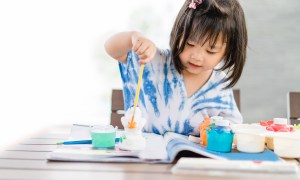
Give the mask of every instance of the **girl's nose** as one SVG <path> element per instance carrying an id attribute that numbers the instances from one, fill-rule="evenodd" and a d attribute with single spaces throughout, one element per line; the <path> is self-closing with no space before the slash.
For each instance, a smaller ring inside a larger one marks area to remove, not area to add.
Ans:
<path id="1" fill-rule="evenodd" d="M 191 56 L 192 59 L 196 61 L 203 61 L 203 55 L 201 51 L 194 51 Z"/>

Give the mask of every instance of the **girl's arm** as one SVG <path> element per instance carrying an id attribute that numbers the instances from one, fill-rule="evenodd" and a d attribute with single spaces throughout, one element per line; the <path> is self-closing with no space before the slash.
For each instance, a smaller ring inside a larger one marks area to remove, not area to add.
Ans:
<path id="1" fill-rule="evenodd" d="M 150 40 L 142 35 L 141 33 L 133 31 L 129 31 L 131 32 L 121 32 L 114 35 L 107 40 L 104 46 L 107 53 L 113 58 L 123 63 L 126 63 L 126 60 L 128 51 L 132 49 L 132 50 L 138 54 L 140 59 L 139 62 L 142 63 L 146 63 L 150 61 L 154 56 L 156 52 L 156 47 L 154 43 Z"/>

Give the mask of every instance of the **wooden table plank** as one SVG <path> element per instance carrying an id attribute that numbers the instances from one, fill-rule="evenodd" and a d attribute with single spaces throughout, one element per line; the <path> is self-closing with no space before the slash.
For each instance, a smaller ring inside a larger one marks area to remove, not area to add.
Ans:
<path id="1" fill-rule="evenodd" d="M 275 176 L 270 174 L 259 174 L 261 175 L 255 174 L 243 175 L 238 177 L 236 176 L 229 176 L 225 177 L 217 174 L 213 175 L 204 175 L 206 174 L 200 175 L 177 175 L 165 173 L 152 173 L 130 172 L 125 173 L 121 172 L 102 172 L 92 171 L 88 172 L 80 171 L 52 171 L 46 170 L 24 170 L 0 169 L 0 180 L 17 180 L 15 179 L 22 180 L 36 180 L 34 179 L 43 180 L 61 180 L 70 179 L 74 180 L 81 179 L 102 179 L 106 180 L 110 179 L 117 180 L 125 180 L 123 179 L 138 180 L 142 179 L 145 180 L 156 180 L 160 179 L 177 180 L 197 180 L 201 179 L 205 180 L 244 180 L 263 179 L 282 180 L 282 179 L 295 180 L 299 178 L 291 176 L 287 178 L 279 174 Z"/>
<path id="2" fill-rule="evenodd" d="M 4 169 L 0 169 L 0 180 L 12 180 L 16 179 L 21 180 L 37 180 L 35 179 L 44 180 L 61 180 L 70 179 L 74 180 L 85 179 L 90 179 L 94 180 L 99 179 L 107 180 L 111 179 L 116 180 L 122 180 L 126 179 L 135 180 L 151 180 L 156 179 L 156 180 L 160 179 L 181 180 L 187 180 L 186 176 L 176 176 L 171 174 L 149 173 L 127 173 L 125 174 L 121 172 L 93 172 L 71 171 L 51 171 L 43 170 L 39 171 L 33 170 L 18 170 Z M 195 176 L 192 176 L 187 179 L 192 180 L 199 180 L 199 177 Z M 219 179 L 221 178 L 213 178 L 209 177 L 210 180 Z M 225 177 L 221 179 L 226 179 Z"/>
<path id="3" fill-rule="evenodd" d="M 96 163 L 74 162 L 58 162 L 42 160 L 29 160 L 7 159 L 0 159 L 0 169 L 18 169 L 41 170 L 50 170 L 73 171 L 87 171 L 120 172 L 134 172 L 157 173 L 170 173 L 171 164 L 149 164 L 127 163 Z"/>
<path id="4" fill-rule="evenodd" d="M 50 152 L 56 149 L 58 145 L 15 145 L 10 147 L 9 147 L 4 150 L 9 151 L 24 151 L 41 152 Z"/>
<path id="5" fill-rule="evenodd" d="M 31 160 L 46 160 L 47 154 L 50 152 L 38 152 L 22 151 L 4 151 L 0 153 L 0 159 L 19 159 L 24 160 L 26 159 Z"/>

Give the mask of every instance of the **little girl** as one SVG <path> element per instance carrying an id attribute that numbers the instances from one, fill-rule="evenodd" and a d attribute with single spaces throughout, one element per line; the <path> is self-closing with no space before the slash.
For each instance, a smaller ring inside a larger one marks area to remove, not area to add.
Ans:
<path id="1" fill-rule="evenodd" d="M 186 135 L 199 135 L 198 127 L 205 117 L 217 116 L 221 116 L 233 123 L 241 123 L 243 120 L 234 100 L 232 88 L 240 78 L 245 62 L 246 57 L 247 35 L 246 25 L 243 11 L 238 0 L 186 0 L 181 9 L 172 28 L 170 39 L 170 49 L 158 49 L 153 42 L 138 32 L 121 32 L 109 38 L 105 44 L 105 49 L 110 56 L 119 61 L 119 66 L 123 84 L 123 90 L 125 105 L 125 110 L 133 106 L 139 71 L 140 64 L 145 64 L 143 77 L 138 106 L 141 108 L 143 115 L 147 120 L 144 131 L 160 134 L 170 131 Z"/>

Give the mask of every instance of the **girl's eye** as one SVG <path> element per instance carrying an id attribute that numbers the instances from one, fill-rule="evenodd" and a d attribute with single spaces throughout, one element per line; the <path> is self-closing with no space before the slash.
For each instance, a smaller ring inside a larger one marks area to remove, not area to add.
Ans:
<path id="1" fill-rule="evenodd" d="M 189 42 L 185 43 L 189 46 L 193 47 L 195 45 Z"/>
<path id="2" fill-rule="evenodd" d="M 216 52 L 210 51 L 208 49 L 207 53 L 210 54 L 216 54 Z"/>

